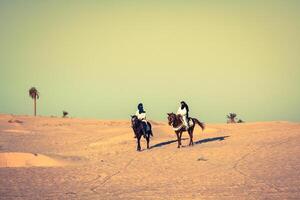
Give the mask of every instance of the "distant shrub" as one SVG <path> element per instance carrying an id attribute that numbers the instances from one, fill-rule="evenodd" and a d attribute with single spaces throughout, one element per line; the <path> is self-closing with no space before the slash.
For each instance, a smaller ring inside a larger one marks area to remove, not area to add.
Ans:
<path id="1" fill-rule="evenodd" d="M 243 123 L 245 122 L 241 119 L 240 119 L 236 122 L 239 123 Z"/>
<path id="2" fill-rule="evenodd" d="M 236 123 L 236 119 L 235 119 L 237 115 L 234 113 L 229 113 L 229 115 L 227 115 L 228 121 L 227 119 L 227 123 Z"/>
<path id="3" fill-rule="evenodd" d="M 66 118 L 69 113 L 67 111 L 63 111 L 63 118 Z"/>

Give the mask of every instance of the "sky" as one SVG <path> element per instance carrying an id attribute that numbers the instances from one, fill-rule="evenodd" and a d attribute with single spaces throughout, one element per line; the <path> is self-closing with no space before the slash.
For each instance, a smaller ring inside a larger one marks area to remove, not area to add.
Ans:
<path id="1" fill-rule="evenodd" d="M 181 100 L 185 100 L 190 108 L 190 115 L 206 122 L 225 122 L 228 112 L 234 112 L 245 121 L 268 121 L 279 120 L 300 121 L 300 54 L 300 2 L 295 0 L 250 1 L 232 0 L 223 1 L 219 0 L 201 1 L 192 0 L 114 1 L 64 1 L 0 0 L 0 113 L 25 114 L 30 116 L 33 112 L 33 101 L 28 94 L 29 87 L 34 86 L 40 91 L 40 98 L 37 103 L 37 115 L 52 116 L 61 116 L 63 110 L 69 111 L 71 117 L 106 119 L 128 119 L 135 111 L 138 103 L 143 102 L 149 119 L 165 121 L 167 112 L 176 112 Z"/>

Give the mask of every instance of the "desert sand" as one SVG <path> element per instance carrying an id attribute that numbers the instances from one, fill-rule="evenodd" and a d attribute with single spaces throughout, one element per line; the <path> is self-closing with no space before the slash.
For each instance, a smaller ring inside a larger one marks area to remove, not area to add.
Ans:
<path id="1" fill-rule="evenodd" d="M 177 149 L 176 137 L 171 128 L 164 122 L 153 122 L 154 136 L 151 140 L 151 146 L 149 150 L 145 149 L 145 140 L 142 141 L 142 152 L 136 152 L 136 143 L 128 120 L 119 121 L 74 119 L 68 118 L 17 116 L 2 114 L 0 118 L 0 199 L 300 199 L 300 123 L 282 122 L 262 122 L 238 124 L 206 124 L 206 130 L 202 132 L 200 128 L 195 129 L 194 138 L 195 145 L 191 147 L 187 146 L 188 139 L 183 140 L 183 148 Z M 187 132 L 183 138 L 188 138 Z"/>

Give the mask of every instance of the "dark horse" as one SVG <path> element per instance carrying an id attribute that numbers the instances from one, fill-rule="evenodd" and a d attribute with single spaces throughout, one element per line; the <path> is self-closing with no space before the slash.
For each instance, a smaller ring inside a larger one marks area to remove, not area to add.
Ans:
<path id="1" fill-rule="evenodd" d="M 144 132 L 144 126 L 142 121 L 138 119 L 136 115 L 132 115 L 134 116 L 131 116 L 131 122 L 132 126 L 135 136 L 137 139 L 137 151 L 141 151 L 141 149 L 140 140 L 143 135 L 147 142 L 147 149 L 149 149 L 150 136 L 154 135 L 152 134 L 152 130 L 151 125 L 148 121 L 149 130 L 145 130 L 145 135 Z"/>
<path id="2" fill-rule="evenodd" d="M 173 127 L 174 130 L 177 136 L 178 143 L 178 147 L 179 149 L 181 145 L 181 141 L 182 133 L 186 131 L 188 132 L 190 137 L 190 141 L 189 146 L 194 144 L 193 141 L 193 132 L 196 124 L 198 124 L 204 131 L 205 125 L 204 127 L 204 123 L 200 122 L 198 119 L 194 118 L 190 118 L 188 119 L 189 127 L 187 130 L 183 123 L 182 116 L 174 114 L 175 113 L 168 113 L 168 124 Z"/>

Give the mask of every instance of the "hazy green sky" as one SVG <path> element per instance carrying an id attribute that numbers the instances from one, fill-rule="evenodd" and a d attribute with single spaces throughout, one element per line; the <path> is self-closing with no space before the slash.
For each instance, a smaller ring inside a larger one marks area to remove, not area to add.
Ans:
<path id="1" fill-rule="evenodd" d="M 38 113 L 42 115 L 61 115 L 62 110 L 67 110 L 71 116 L 89 118 L 125 119 L 135 111 L 137 103 L 143 102 L 149 119 L 165 120 L 167 112 L 176 111 L 180 100 L 184 100 L 190 105 L 191 115 L 207 122 L 224 122 L 227 112 L 235 112 L 246 121 L 273 120 L 287 120 L 300 121 L 300 2 L 295 0 L 245 1 L 232 0 L 199 1 L 193 0 L 176 1 L 172 0 L 152 1 L 95 1 L 29 1 L 0 0 L 0 113 L 33 114 L 33 102 L 28 95 L 28 89 L 32 86 L 37 86 L 41 97 L 38 103 Z"/>

